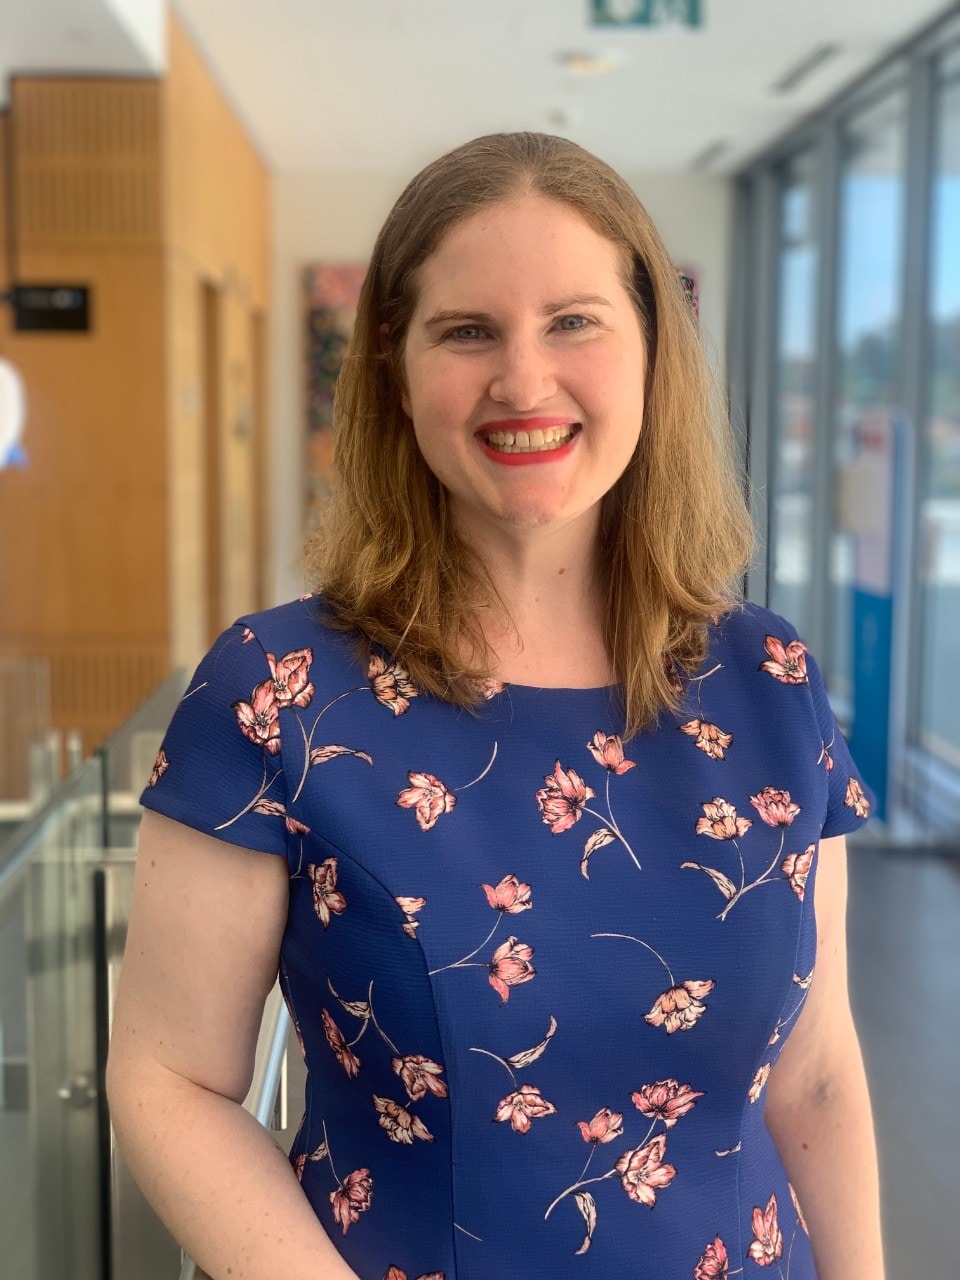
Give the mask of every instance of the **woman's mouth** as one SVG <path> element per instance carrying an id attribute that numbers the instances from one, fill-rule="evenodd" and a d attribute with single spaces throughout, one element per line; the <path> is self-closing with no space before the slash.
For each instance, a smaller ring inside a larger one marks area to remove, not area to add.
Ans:
<path id="1" fill-rule="evenodd" d="M 489 454 L 512 456 L 528 456 L 555 453 L 567 446 L 581 429 L 580 423 L 566 423 L 555 426 L 535 427 L 529 430 L 519 429 L 485 429 L 478 433 L 479 440 Z"/>

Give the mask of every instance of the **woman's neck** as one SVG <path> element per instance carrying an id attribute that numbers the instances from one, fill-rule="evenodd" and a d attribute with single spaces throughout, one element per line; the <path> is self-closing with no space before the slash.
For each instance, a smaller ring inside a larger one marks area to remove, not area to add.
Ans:
<path id="1" fill-rule="evenodd" d="M 480 555 L 499 596 L 477 612 L 478 623 L 493 659 L 495 676 L 505 682 L 550 687 L 588 687 L 609 684 L 615 680 L 603 639 L 605 610 L 599 581 L 596 528 L 581 528 L 506 530 L 501 537 L 471 537 L 469 543 Z"/>

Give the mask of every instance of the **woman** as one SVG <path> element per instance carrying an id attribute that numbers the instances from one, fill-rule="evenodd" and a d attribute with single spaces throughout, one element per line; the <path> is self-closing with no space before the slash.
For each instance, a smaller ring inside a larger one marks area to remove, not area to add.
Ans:
<path id="1" fill-rule="evenodd" d="M 682 289 L 652 224 L 624 181 L 568 141 L 519 133 L 479 139 L 431 164 L 401 195 L 376 245 L 338 395 L 337 496 L 312 558 L 320 594 L 239 622 L 216 643 L 186 693 L 152 775 L 109 1073 L 113 1116 L 128 1163 L 174 1234 L 216 1279 L 637 1277 L 703 1280 L 770 1269 L 785 1280 L 845 1280 L 882 1274 L 875 1160 L 864 1075 L 845 990 L 843 837 L 869 809 L 812 659 L 788 624 L 731 593 L 749 555 L 749 529 L 720 414 Z M 288 1163 L 239 1105 L 247 1089 L 261 1007 L 277 970 L 310 1067 L 306 1113 Z"/>

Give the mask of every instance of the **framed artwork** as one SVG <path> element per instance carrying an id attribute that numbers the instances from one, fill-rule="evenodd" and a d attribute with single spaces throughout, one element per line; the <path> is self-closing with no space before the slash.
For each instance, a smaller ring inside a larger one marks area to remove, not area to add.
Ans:
<path id="1" fill-rule="evenodd" d="M 316 527 L 318 512 L 333 491 L 333 446 L 332 429 L 334 390 L 339 371 L 351 336 L 361 288 L 366 272 L 366 264 L 321 264 L 308 265 L 303 271 L 303 288 L 306 340 L 306 442 L 305 459 L 307 528 L 312 531 Z"/>

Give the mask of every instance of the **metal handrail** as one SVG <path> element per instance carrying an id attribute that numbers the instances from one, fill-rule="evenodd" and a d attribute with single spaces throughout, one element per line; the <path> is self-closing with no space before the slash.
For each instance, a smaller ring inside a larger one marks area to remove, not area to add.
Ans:
<path id="1" fill-rule="evenodd" d="M 91 777 L 99 775 L 101 783 L 95 790 L 98 809 L 101 803 L 102 783 L 106 763 L 100 755 L 86 761 L 65 779 L 47 801 L 16 830 L 0 848 L 4 863 L 0 868 L 0 904 L 6 898 L 25 871 L 32 855 L 41 843 L 48 826 L 90 781 Z M 82 798 L 89 796 L 88 790 Z"/>

